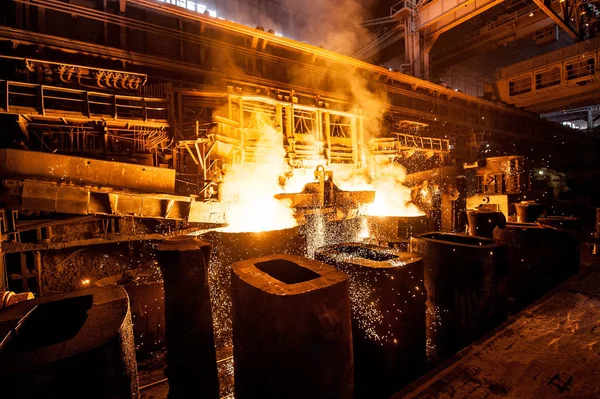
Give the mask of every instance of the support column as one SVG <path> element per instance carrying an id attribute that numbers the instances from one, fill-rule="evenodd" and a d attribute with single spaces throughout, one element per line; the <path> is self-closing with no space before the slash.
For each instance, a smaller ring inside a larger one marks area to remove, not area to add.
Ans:
<path id="1" fill-rule="evenodd" d="M 38 32 L 43 33 L 45 33 L 45 8 L 41 7 L 38 7 L 37 11 L 38 15 L 38 24 L 37 29 L 38 27 Z"/>
<path id="2" fill-rule="evenodd" d="M 428 31 L 416 31 L 417 24 L 416 21 L 416 14 L 408 14 L 405 18 L 404 22 L 405 32 L 405 63 L 410 64 L 412 76 L 426 80 L 430 80 L 430 53 L 433 46 L 439 37 L 439 33 L 428 33 Z M 424 32 L 423 36 L 420 32 Z"/>
<path id="3" fill-rule="evenodd" d="M 127 48 L 127 43 L 126 39 L 127 35 L 126 27 L 124 26 L 120 26 L 120 43 L 121 49 L 126 50 Z M 119 0 L 119 13 L 122 17 L 126 15 L 126 0 Z"/>
<path id="4" fill-rule="evenodd" d="M 219 388 L 208 277 L 208 272 L 211 249 L 211 244 L 188 236 L 171 238 L 157 247 L 158 260 L 163 276 L 164 283 L 167 351 L 167 376 L 169 380 L 169 399 L 188 398 L 194 392 L 201 391 L 204 398 L 219 398 Z"/>
<path id="5" fill-rule="evenodd" d="M 594 120 L 593 115 L 592 108 L 588 108 L 587 113 L 587 130 L 590 131 L 593 129 L 594 125 Z"/>
<path id="6" fill-rule="evenodd" d="M 421 77 L 422 71 L 420 52 L 420 34 L 414 30 L 416 25 L 414 18 L 415 17 L 408 15 L 404 21 L 405 27 L 405 63 L 410 65 L 410 73 L 416 77 Z"/>
<path id="7" fill-rule="evenodd" d="M 331 165 L 331 131 L 330 114 L 329 112 L 325 112 L 321 115 L 324 121 L 324 132 L 326 143 L 326 151 L 327 165 Z"/>
<path id="8" fill-rule="evenodd" d="M 596 208 L 596 224 L 594 237 L 597 239 L 600 239 L 600 208 Z M 595 244 L 593 247 L 593 252 L 591 252 L 595 255 L 600 255 L 600 245 Z"/>
<path id="9" fill-rule="evenodd" d="M 433 44 L 433 42 L 429 48 L 427 45 L 428 40 L 425 40 L 425 45 L 422 53 L 423 63 L 422 61 L 423 75 L 423 79 L 426 80 L 430 80 L 430 50 Z"/>
<path id="10" fill-rule="evenodd" d="M 6 267 L 5 256 L 2 252 L 1 247 L 0 248 L 0 292 L 8 290 L 8 284 L 7 280 Z"/>

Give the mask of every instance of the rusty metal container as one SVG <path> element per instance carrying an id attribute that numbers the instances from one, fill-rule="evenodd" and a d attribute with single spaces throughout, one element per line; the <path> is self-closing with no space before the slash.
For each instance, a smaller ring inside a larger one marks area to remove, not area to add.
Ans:
<path id="1" fill-rule="evenodd" d="M 204 398 L 219 398 L 219 387 L 208 275 L 209 263 L 211 251 L 211 244 L 193 237 L 183 236 L 169 239 L 157 246 L 157 257 L 164 281 L 167 352 L 167 367 L 165 373 L 169 380 L 169 399 L 188 398 L 190 393 L 200 389 Z"/>
<path id="2" fill-rule="evenodd" d="M 215 339 L 217 348 L 231 345 L 231 270 L 234 263 L 246 259 L 272 255 L 278 253 L 304 255 L 306 239 L 300 235 L 298 227 L 286 229 L 260 232 L 236 232 L 214 231 L 203 234 L 202 238 L 213 245 L 210 264 L 209 274 L 210 292 L 215 330 Z"/>
<path id="3" fill-rule="evenodd" d="M 511 311 L 518 311 L 544 294 L 557 284 L 576 272 L 579 268 L 579 244 L 578 240 L 563 232 L 543 227 L 534 223 L 508 223 L 504 230 L 494 230 L 494 238 L 507 245 L 507 263 L 508 267 L 507 286 L 507 293 L 511 306 Z"/>
<path id="4" fill-rule="evenodd" d="M 425 286 L 428 297 L 426 305 L 427 339 L 427 354 L 429 362 L 436 363 L 451 356 L 505 320 L 507 316 L 506 277 L 507 273 L 505 245 L 486 238 L 460 234 L 440 233 L 425 233 L 411 238 L 411 252 L 423 257 Z"/>
<path id="5" fill-rule="evenodd" d="M 331 245 L 344 242 L 357 241 L 361 230 L 361 219 L 357 218 L 345 220 L 329 220 L 335 216 L 335 213 L 325 214 L 317 212 L 306 217 L 306 223 L 299 228 L 301 232 L 306 238 L 306 253 L 302 254 L 312 258 L 317 249 L 326 245 Z"/>
<path id="6" fill-rule="evenodd" d="M 503 213 L 498 211 L 493 211 L 485 209 L 471 209 L 466 211 L 467 215 L 469 235 L 481 237 L 493 238 L 493 232 L 496 227 L 502 229 L 506 224 L 506 219 Z"/>
<path id="7" fill-rule="evenodd" d="M 4 397 L 25 398 L 139 398 L 137 371 L 130 309 L 126 292 L 120 287 L 98 287 L 21 302 L 0 311 L 0 337 L 3 341 L 0 347 L 0 383 Z"/>
<path id="8" fill-rule="evenodd" d="M 136 283 L 133 282 L 122 285 L 129 297 L 132 316 L 134 335 L 138 358 L 164 346 L 165 340 L 165 322 L 164 299 L 164 287 L 162 282 Z"/>
<path id="9" fill-rule="evenodd" d="M 369 232 L 369 238 L 382 243 L 393 243 L 408 242 L 411 236 L 423 233 L 429 231 L 430 218 L 429 220 L 425 214 L 420 216 L 365 216 Z"/>
<path id="10" fill-rule="evenodd" d="M 150 354 L 154 351 L 164 347 L 165 337 L 164 289 L 161 273 L 155 276 L 148 277 L 148 271 L 146 268 L 145 273 L 129 273 L 110 276 L 94 282 L 94 286 L 122 286 L 126 291 L 129 298 L 132 318 L 136 352 L 138 360 Z M 142 270 L 133 269 L 133 272 Z"/>
<path id="11" fill-rule="evenodd" d="M 348 277 L 343 273 L 323 263 L 301 257 L 288 255 L 275 255 L 238 262 L 233 266 L 232 283 L 233 305 L 233 342 L 235 377 L 235 395 L 237 399 L 260 398 L 316 398 L 354 398 L 352 342 Z"/>
<path id="12" fill-rule="evenodd" d="M 522 201 L 519 203 L 515 203 L 515 207 L 517 219 L 517 223 L 533 223 L 546 212 L 547 205 L 543 204 L 537 203 L 533 201 Z"/>
<path id="13" fill-rule="evenodd" d="M 547 216 L 538 218 L 536 222 L 539 224 L 550 227 L 561 229 L 576 229 L 580 228 L 581 222 L 577 217 L 561 216 Z"/>
<path id="14" fill-rule="evenodd" d="M 356 398 L 387 398 L 422 372 L 425 365 L 425 302 L 427 298 L 424 285 L 422 258 L 393 249 L 360 243 L 349 243 L 324 247 L 318 250 L 314 258 L 326 263 L 347 274 L 350 282 L 350 298 L 352 309 L 352 320 L 356 394 Z"/>

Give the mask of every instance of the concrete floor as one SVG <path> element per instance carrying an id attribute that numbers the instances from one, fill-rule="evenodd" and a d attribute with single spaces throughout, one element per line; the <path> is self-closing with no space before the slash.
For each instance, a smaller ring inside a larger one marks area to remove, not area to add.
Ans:
<path id="1" fill-rule="evenodd" d="M 550 399 L 557 398 L 600 399 L 600 256 L 583 255 L 581 271 L 473 345 L 466 348 L 453 358 L 424 376 L 394 396 L 393 399 L 408 398 L 430 399 L 459 398 L 477 399 L 481 398 Z M 162 399 L 167 397 L 168 385 L 166 381 L 141 390 L 141 399 Z M 150 376 L 140 373 L 140 377 L 148 385 Z"/>
<path id="2" fill-rule="evenodd" d="M 448 362 L 432 371 L 393 397 L 394 399 L 407 398 L 467 398 L 471 399 L 488 398 L 548 399 L 559 398 L 600 398 L 600 257 L 583 256 L 580 272 L 559 286 L 476 343 L 465 349 Z"/>

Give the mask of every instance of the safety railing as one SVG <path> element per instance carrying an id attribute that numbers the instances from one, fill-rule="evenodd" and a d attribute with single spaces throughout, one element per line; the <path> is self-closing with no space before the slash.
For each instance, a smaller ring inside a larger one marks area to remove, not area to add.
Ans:
<path id="1" fill-rule="evenodd" d="M 46 116 L 56 116 L 65 117 L 71 115 L 83 116 L 90 119 L 99 118 L 108 118 L 116 120 L 127 120 L 161 122 L 166 123 L 168 119 L 168 99 L 128 96 L 51 86 L 4 80 L 0 80 L 0 112 L 17 114 L 24 113 Z"/>
<path id="2" fill-rule="evenodd" d="M 530 92 L 532 91 L 532 86 L 531 75 L 526 76 L 517 78 L 509 81 L 509 96 L 513 96 Z"/>
<path id="3" fill-rule="evenodd" d="M 535 90 L 540 90 L 564 84 L 579 84 L 579 82 L 598 78 L 597 61 L 597 57 L 600 57 L 600 52 L 593 52 L 559 62 L 552 66 L 540 68 L 508 79 L 508 94 L 510 97 L 522 95 L 528 93 L 534 94 L 532 80 L 535 80 Z"/>
<path id="4" fill-rule="evenodd" d="M 393 16 L 392 17 L 403 10 L 407 9 L 408 10 L 415 10 L 416 6 L 416 2 L 412 0 L 402 0 L 395 4 L 390 8 L 390 16 Z"/>
<path id="5" fill-rule="evenodd" d="M 368 149 L 372 154 L 377 155 L 383 155 L 394 154 L 397 152 L 396 141 L 394 138 L 377 138 L 371 139 L 368 143 Z"/>
<path id="6" fill-rule="evenodd" d="M 531 15 L 531 13 L 539 9 L 535 3 L 522 8 L 512 13 L 503 15 L 494 21 L 491 21 L 482 27 L 471 32 L 459 38 L 459 45 L 464 45 L 469 42 L 476 39 L 485 34 L 493 32 L 493 31 L 507 26 L 514 23 L 520 18 Z"/>
<path id="7" fill-rule="evenodd" d="M 412 135 L 401 133 L 395 133 L 398 149 L 412 149 L 439 152 L 449 152 L 450 150 L 449 140 L 440 138 L 426 137 Z"/>
<path id="8" fill-rule="evenodd" d="M 376 155 L 388 155 L 398 153 L 402 150 L 413 149 L 419 151 L 429 151 L 446 153 L 450 151 L 449 139 L 445 139 L 412 135 L 401 133 L 394 133 L 395 138 L 379 138 L 371 139 L 368 143 L 368 149 L 371 154 Z"/>

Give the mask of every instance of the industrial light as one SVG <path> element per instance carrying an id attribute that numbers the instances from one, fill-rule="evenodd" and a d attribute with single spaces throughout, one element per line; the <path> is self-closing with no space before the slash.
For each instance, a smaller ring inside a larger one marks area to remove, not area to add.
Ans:
<path id="1" fill-rule="evenodd" d="M 529 15 L 529 17 L 532 17 L 534 14 L 532 10 Z"/>

